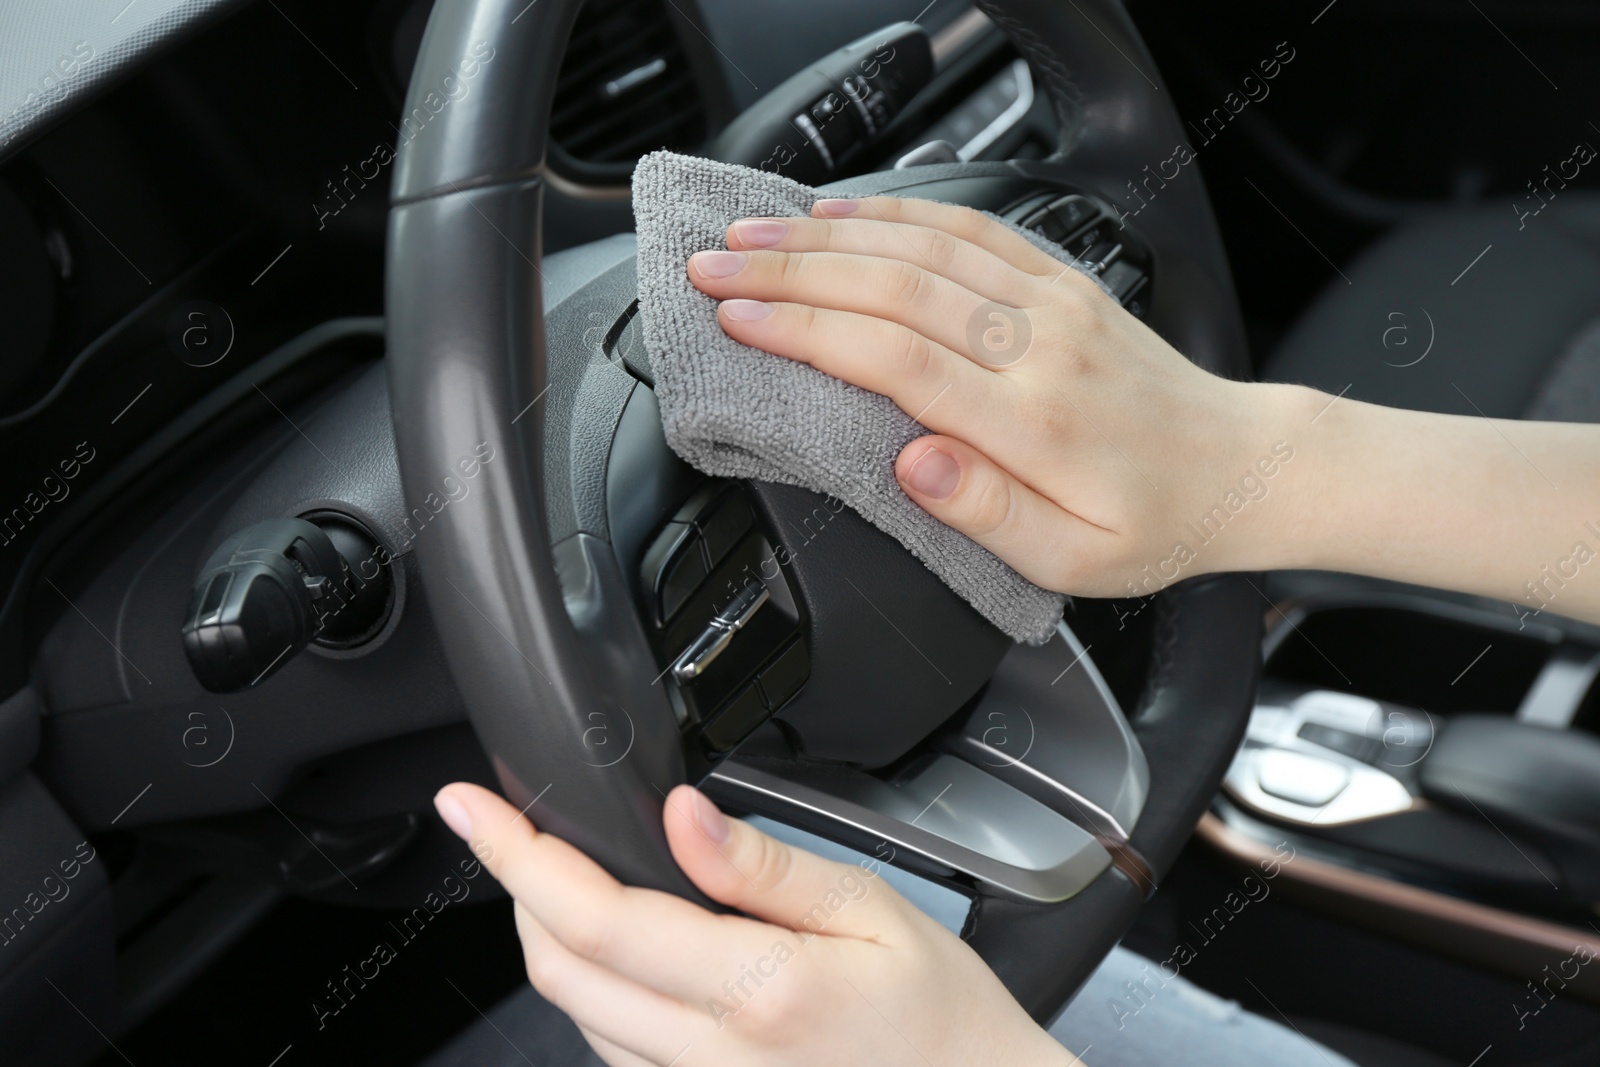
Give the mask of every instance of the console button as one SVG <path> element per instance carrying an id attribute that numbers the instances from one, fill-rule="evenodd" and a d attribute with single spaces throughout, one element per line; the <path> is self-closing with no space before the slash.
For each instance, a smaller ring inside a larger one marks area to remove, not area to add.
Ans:
<path id="1" fill-rule="evenodd" d="M 1280 749 L 1268 749 L 1260 753 L 1258 768 L 1260 789 L 1269 795 L 1310 807 L 1320 807 L 1334 800 L 1348 785 L 1351 775 L 1346 767 L 1332 761 Z"/>
<path id="2" fill-rule="evenodd" d="M 1298 735 L 1302 739 L 1367 763 L 1374 763 L 1383 752 L 1383 743 L 1380 739 L 1316 723 L 1307 722 L 1301 726 Z"/>

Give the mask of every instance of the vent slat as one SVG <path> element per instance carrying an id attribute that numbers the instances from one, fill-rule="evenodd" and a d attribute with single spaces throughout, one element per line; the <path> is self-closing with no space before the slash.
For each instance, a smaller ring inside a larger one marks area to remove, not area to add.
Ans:
<path id="1" fill-rule="evenodd" d="M 576 96 L 568 103 L 553 112 L 552 126 L 559 129 L 574 126 L 581 118 L 587 125 L 576 132 L 578 137 L 592 137 L 593 130 L 603 127 L 625 126 L 633 113 L 649 111 L 652 98 L 666 106 L 681 110 L 677 103 L 665 105 L 665 101 L 679 101 L 678 93 L 694 92 L 694 85 L 686 75 L 669 69 L 643 85 L 627 92 L 615 100 L 607 98 L 597 89 Z"/>
<path id="2" fill-rule="evenodd" d="M 681 117 L 670 117 L 652 126 L 630 132 L 625 140 L 618 147 L 629 157 L 636 158 L 645 153 L 656 149 L 669 147 L 687 134 Z"/>
<path id="3" fill-rule="evenodd" d="M 681 116 L 667 115 L 648 125 L 630 127 L 627 131 L 602 142 L 611 161 L 619 161 L 637 157 L 644 152 L 678 143 L 692 132 Z M 587 148 L 594 149 L 592 145 L 582 145 L 579 149 Z"/>
<path id="4" fill-rule="evenodd" d="M 575 41 L 569 48 L 558 76 L 558 91 L 602 74 L 613 76 L 634 68 L 655 57 L 677 49 L 677 39 L 663 26 L 635 26 L 621 38 L 581 44 Z"/>
<path id="5" fill-rule="evenodd" d="M 558 78 L 551 122 L 551 135 L 573 158 L 594 163 L 631 162 L 645 151 L 660 147 L 693 148 L 705 134 L 704 107 L 663 0 L 589 0 L 580 11 Z M 605 96 L 604 84 L 659 59 L 666 66 L 662 72 L 613 98 Z"/>

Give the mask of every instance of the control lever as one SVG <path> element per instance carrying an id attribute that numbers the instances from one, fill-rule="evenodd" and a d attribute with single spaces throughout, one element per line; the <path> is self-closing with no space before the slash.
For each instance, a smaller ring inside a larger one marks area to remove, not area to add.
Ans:
<path id="1" fill-rule="evenodd" d="M 705 629 L 675 660 L 672 669 L 675 678 L 682 683 L 687 683 L 699 677 L 725 650 L 733 638 L 770 599 L 770 591 L 764 583 L 757 579 L 751 579 L 736 595 L 730 603 L 715 615 Z"/>
<path id="2" fill-rule="evenodd" d="M 708 150 L 710 158 L 755 167 L 809 184 L 821 184 L 847 175 L 847 166 L 867 147 L 878 140 L 911 99 L 932 80 L 934 69 L 930 40 L 925 30 L 911 22 L 898 22 L 863 37 L 822 58 L 768 93 L 731 123 Z"/>
<path id="3" fill-rule="evenodd" d="M 235 692 L 253 686 L 277 670 L 313 640 L 335 647 L 347 647 L 376 631 L 387 614 L 392 583 L 386 567 L 380 567 L 373 579 L 359 579 L 334 541 L 337 536 L 347 549 L 359 548 L 365 533 L 334 519 L 327 530 L 303 518 L 261 521 L 227 538 L 208 559 L 196 580 L 181 633 L 185 652 L 196 677 L 207 690 L 220 693 Z"/>

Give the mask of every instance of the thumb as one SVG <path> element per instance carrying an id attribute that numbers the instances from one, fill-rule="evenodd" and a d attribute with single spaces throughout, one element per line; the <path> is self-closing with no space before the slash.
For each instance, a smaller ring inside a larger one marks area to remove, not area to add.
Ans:
<path id="1" fill-rule="evenodd" d="M 906 495 L 932 516 L 973 539 L 1038 586 L 1062 592 L 1072 592 L 1074 562 L 1083 560 L 1092 534 L 1103 531 L 1057 506 L 974 448 L 954 438 L 928 434 L 904 447 L 896 461 L 895 476 Z"/>
<path id="2" fill-rule="evenodd" d="M 909 905 L 879 876 L 876 860 L 857 865 L 834 862 L 779 841 L 741 821 L 726 818 L 706 796 L 690 786 L 679 786 L 668 796 L 664 816 L 666 833 L 675 859 L 692 881 L 711 898 L 756 918 L 793 930 L 863 938 L 880 938 L 905 924 Z"/>

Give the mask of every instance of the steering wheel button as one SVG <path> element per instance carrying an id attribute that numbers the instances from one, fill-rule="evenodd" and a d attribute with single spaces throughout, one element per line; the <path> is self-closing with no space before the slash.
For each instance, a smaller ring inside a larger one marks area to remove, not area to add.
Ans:
<path id="1" fill-rule="evenodd" d="M 1101 275 L 1102 279 L 1120 302 L 1144 280 L 1144 274 L 1137 267 L 1125 260 L 1120 260 L 1109 265 Z"/>
<path id="2" fill-rule="evenodd" d="M 1038 212 L 1028 218 L 1021 224 L 1025 227 L 1034 230 L 1050 240 L 1059 243 L 1070 233 L 1071 227 L 1064 224 L 1058 216 L 1047 209 Z"/>
<path id="3" fill-rule="evenodd" d="M 1259 755 L 1258 770 L 1260 788 L 1269 795 L 1310 807 L 1320 807 L 1334 800 L 1348 785 L 1351 775 L 1347 767 L 1332 761 L 1285 750 L 1269 749 Z"/>
<path id="4" fill-rule="evenodd" d="M 1089 258 L 1087 253 L 1101 245 L 1108 249 L 1116 242 L 1111 239 L 1110 226 L 1103 221 L 1094 223 L 1075 233 L 1062 244 L 1069 252 L 1080 257 Z"/>
<path id="5" fill-rule="evenodd" d="M 703 731 L 703 735 L 711 748 L 717 751 L 724 751 L 733 747 L 766 718 L 768 711 L 759 687 L 752 683 L 736 696 L 732 701 Z"/>
<path id="6" fill-rule="evenodd" d="M 731 493 L 723 498 L 715 510 L 698 522 L 707 550 L 712 568 L 716 567 L 752 527 L 754 518 L 748 505 L 738 493 Z"/>
<path id="7" fill-rule="evenodd" d="M 1099 215 L 1099 210 L 1085 196 L 1071 195 L 1050 203 L 1048 210 L 1058 219 L 1069 233 L 1091 219 Z"/>
<path id="8" fill-rule="evenodd" d="M 810 664 L 807 649 L 803 641 L 795 639 L 759 676 L 760 685 L 771 707 L 775 710 L 781 706 L 800 689 L 809 676 Z"/>
<path id="9" fill-rule="evenodd" d="M 1148 308 L 1148 289 L 1142 280 L 1129 296 L 1123 300 L 1123 307 L 1134 317 L 1142 320 L 1146 315 Z"/>
<path id="10" fill-rule="evenodd" d="M 662 622 L 670 620 L 693 593 L 708 578 L 709 571 L 701 545 L 701 540 L 697 534 L 691 534 L 681 542 L 674 557 L 662 571 L 658 587 L 658 597 Z"/>

